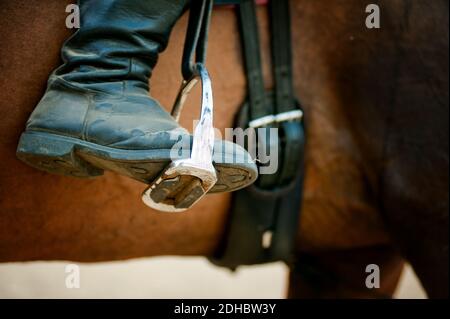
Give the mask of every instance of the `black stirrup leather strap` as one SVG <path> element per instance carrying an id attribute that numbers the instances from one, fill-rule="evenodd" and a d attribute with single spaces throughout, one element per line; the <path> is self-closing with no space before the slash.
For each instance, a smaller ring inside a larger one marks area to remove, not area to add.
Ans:
<path id="1" fill-rule="evenodd" d="M 182 60 L 182 72 L 184 80 L 188 80 L 192 78 L 199 63 L 204 65 L 206 58 L 206 49 L 208 40 L 209 28 L 214 0 L 197 0 L 191 2 L 190 8 L 188 25 Z"/>
<path id="2" fill-rule="evenodd" d="M 256 129 L 259 148 L 273 152 L 278 151 L 278 168 L 274 174 L 263 174 L 260 169 L 260 176 L 254 185 L 233 194 L 231 214 L 222 246 L 210 260 L 217 265 L 234 269 L 240 265 L 250 265 L 278 261 L 283 261 L 290 265 L 294 262 L 294 245 L 298 227 L 303 181 L 303 159 L 305 139 L 302 117 L 303 112 L 293 93 L 291 31 L 289 9 L 289 0 L 270 0 L 269 6 L 271 30 L 272 59 L 274 83 L 274 88 L 271 92 L 265 89 L 261 63 L 261 57 L 256 10 L 256 6 L 253 0 L 244 0 L 237 6 L 247 77 L 248 97 L 237 118 L 236 127 Z M 262 128 L 278 128 L 277 139 L 274 139 L 271 132 L 258 130 Z M 259 168 L 264 168 L 265 164 L 259 164 Z"/>

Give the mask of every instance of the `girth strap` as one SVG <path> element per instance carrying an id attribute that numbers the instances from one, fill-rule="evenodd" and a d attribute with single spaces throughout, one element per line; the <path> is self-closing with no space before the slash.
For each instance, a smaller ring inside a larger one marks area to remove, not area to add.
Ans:
<path id="1" fill-rule="evenodd" d="M 272 152 L 278 149 L 278 170 L 273 174 L 261 174 L 255 185 L 233 194 L 231 214 L 223 245 L 212 259 L 213 263 L 233 269 L 240 265 L 248 265 L 279 261 L 283 261 L 289 264 L 294 260 L 294 246 L 298 225 L 303 183 L 303 158 L 305 138 L 302 120 L 302 110 L 293 93 L 290 20 L 289 13 L 289 0 L 270 0 L 270 13 L 273 74 L 275 84 L 273 92 L 265 90 L 262 70 L 258 28 L 255 4 L 253 0 L 243 0 L 238 6 L 238 10 L 245 64 L 247 75 L 248 97 L 238 116 L 236 126 L 244 128 L 250 127 L 257 130 L 258 142 L 258 150 L 267 149 Z M 270 128 L 278 129 L 277 139 L 271 134 Z M 268 129 L 261 132 L 260 128 Z M 264 164 L 259 164 L 262 169 Z"/>

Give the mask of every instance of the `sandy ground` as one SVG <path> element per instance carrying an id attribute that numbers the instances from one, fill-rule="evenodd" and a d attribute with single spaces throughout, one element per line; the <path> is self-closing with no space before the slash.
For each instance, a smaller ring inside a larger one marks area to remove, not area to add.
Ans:
<path id="1" fill-rule="evenodd" d="M 212 266 L 204 258 L 192 258 L 164 257 L 129 261 L 80 265 L 80 289 L 67 289 L 66 284 L 66 267 L 69 263 L 59 262 L 13 263 L 0 265 L 0 298 L 186 298 L 284 298 L 287 286 L 287 269 L 282 263 L 263 266 L 241 268 L 235 273 Z M 425 294 L 410 267 L 406 267 L 396 298 L 426 298 Z"/>

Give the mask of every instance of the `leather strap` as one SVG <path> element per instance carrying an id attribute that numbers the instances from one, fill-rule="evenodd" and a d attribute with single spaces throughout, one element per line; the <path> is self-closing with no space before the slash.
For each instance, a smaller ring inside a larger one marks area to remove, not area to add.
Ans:
<path id="1" fill-rule="evenodd" d="M 242 42 L 245 65 L 247 76 L 248 96 L 250 107 L 249 112 L 249 116 L 251 120 L 273 113 L 274 110 L 272 105 L 267 101 L 264 85 L 264 79 L 262 71 L 262 65 L 260 51 L 260 45 L 256 12 L 256 7 L 253 1 L 244 1 L 237 8 L 239 16 L 240 32 L 243 40 Z"/>
<path id="2" fill-rule="evenodd" d="M 271 26 L 271 35 L 273 70 L 273 75 L 276 84 L 274 89 L 275 93 L 275 98 L 276 112 L 279 114 L 293 110 L 298 109 L 294 95 L 293 90 L 292 56 L 291 33 L 291 24 L 288 0 L 282 0 L 280 1 L 269 1 L 269 7 Z M 301 160 L 301 156 L 303 152 L 303 131 L 303 127 L 296 122 L 282 122 L 282 130 L 284 134 L 284 142 L 288 144 L 283 146 L 282 168 L 278 177 L 278 185 L 284 185 L 295 179 L 298 171 L 297 163 Z"/>
<path id="3" fill-rule="evenodd" d="M 278 113 L 289 111 L 295 109 L 293 105 L 295 99 L 293 92 L 292 53 L 290 25 L 289 2 L 287 1 L 269 1 L 269 8 L 271 27 L 271 39 L 273 67 L 273 74 L 275 81 L 275 103 Z"/>
<path id="4" fill-rule="evenodd" d="M 184 80 L 189 81 L 194 74 L 198 63 L 205 64 L 207 43 L 208 40 L 209 28 L 214 1 L 212 0 L 192 0 L 190 6 L 189 19 L 182 61 L 182 72 Z"/>
<path id="5" fill-rule="evenodd" d="M 290 265 L 295 261 L 294 254 L 295 237 L 297 233 L 303 182 L 303 155 L 305 139 L 303 125 L 300 119 L 277 122 L 261 121 L 267 118 L 283 118 L 291 114 L 301 114 L 300 104 L 296 100 L 293 93 L 289 0 L 270 0 L 270 11 L 273 69 L 275 86 L 273 92 L 265 90 L 264 86 L 261 63 L 259 37 L 255 4 L 253 0 L 243 0 L 238 7 L 238 11 L 247 77 L 248 97 L 238 116 L 236 126 L 246 128 L 252 123 L 265 123 L 264 128 L 278 128 L 279 145 L 271 145 L 273 141 L 269 134 L 258 134 L 259 142 L 272 149 L 279 147 L 279 168 L 275 174 L 261 176 L 254 185 L 233 194 L 231 214 L 222 246 L 211 260 L 214 264 L 234 269 L 240 265 L 251 265 L 283 260 Z"/>
<path id="6" fill-rule="evenodd" d="M 239 17 L 240 31 L 242 42 L 245 65 L 247 76 L 248 97 L 247 97 L 249 105 L 248 112 L 249 121 L 264 117 L 269 114 L 275 114 L 274 104 L 267 98 L 267 94 L 265 89 L 261 61 L 260 44 L 257 19 L 255 2 L 252 0 L 244 0 L 237 8 Z M 260 187 L 267 188 L 275 184 L 277 177 L 275 173 L 271 175 L 261 175 L 257 182 Z M 270 144 L 270 135 L 267 140 Z M 262 142 L 266 142 L 266 139 L 261 139 Z M 243 127 L 247 128 L 247 122 Z M 272 146 L 266 146 L 268 150 Z"/>

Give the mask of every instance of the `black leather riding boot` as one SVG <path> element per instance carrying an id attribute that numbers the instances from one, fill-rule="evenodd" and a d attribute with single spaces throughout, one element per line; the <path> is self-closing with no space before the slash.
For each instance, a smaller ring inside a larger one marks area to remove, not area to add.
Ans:
<path id="1" fill-rule="evenodd" d="M 178 124 L 149 94 L 148 81 L 159 54 L 166 47 L 172 27 L 187 7 L 189 0 L 80 0 L 81 27 L 62 47 L 63 64 L 49 78 L 47 91 L 29 119 L 25 131 L 22 135 L 17 150 L 18 157 L 31 166 L 53 173 L 82 177 L 101 175 L 105 169 L 125 175 L 146 183 L 151 183 L 171 161 L 170 151 L 173 145 L 183 137 L 189 137 L 189 133 Z M 257 177 L 256 166 L 244 158 L 250 156 L 240 147 L 226 141 L 216 141 L 213 158 L 218 180 L 212 192 L 231 191 L 249 185 Z"/>

